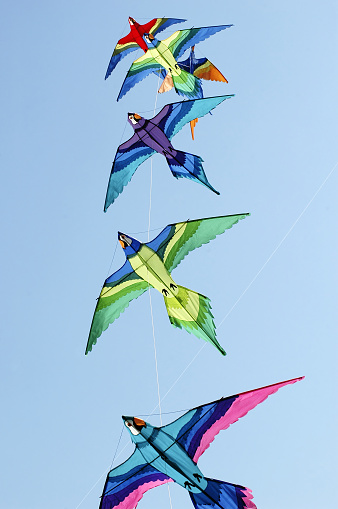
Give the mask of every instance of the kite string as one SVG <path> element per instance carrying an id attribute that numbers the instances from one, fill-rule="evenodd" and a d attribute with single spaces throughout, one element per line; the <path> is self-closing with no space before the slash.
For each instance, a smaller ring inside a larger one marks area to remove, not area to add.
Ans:
<path id="1" fill-rule="evenodd" d="M 155 329 L 154 324 L 152 303 L 150 285 L 149 288 L 149 299 L 151 316 L 153 339 L 154 350 L 155 364 L 157 385 L 158 401 L 158 405 L 160 417 L 160 422 L 161 428 L 163 424 L 162 419 L 162 414 L 161 401 L 159 379 L 158 370 L 157 353 L 156 344 Z M 150 165 L 150 180 L 149 201 L 148 224 L 148 243 L 150 239 L 151 218 L 152 198 L 152 191 L 153 169 L 153 158 L 151 158 Z M 156 91 L 153 115 L 154 117 L 156 111 L 158 95 L 158 91 L 159 87 L 161 74 L 159 73 Z M 167 482 L 169 500 L 170 508 L 172 509 L 172 504 L 170 488 Z"/>
<path id="2" fill-rule="evenodd" d="M 158 371 L 156 340 L 153 314 L 152 301 L 151 299 L 150 284 L 148 290 L 149 294 L 149 298 L 151 317 L 152 329 L 154 349 L 155 362 L 156 374 L 157 386 L 158 400 L 158 404 L 160 415 L 160 422 L 162 427 L 161 401 Z M 148 243 L 150 239 L 151 216 L 152 198 L 152 177 L 153 171 L 152 162 L 153 158 L 151 158 L 150 165 L 150 180 L 149 201 L 148 224 Z M 154 116 L 155 114 L 157 102 L 159 83 L 161 75 L 159 73 L 155 97 L 154 112 Z"/>
<path id="3" fill-rule="evenodd" d="M 223 323 L 233 310 L 260 274 L 269 262 L 274 255 L 291 232 L 316 197 L 332 174 L 338 165 L 338 161 L 337 161 L 324 180 L 292 225 L 288 231 L 281 240 L 255 276 L 233 305 L 231 308 L 221 321 L 217 327 L 217 328 L 221 327 Z M 186 372 L 196 359 L 207 344 L 205 343 L 174 382 L 162 398 L 162 402 L 163 401 Z M 154 413 L 157 407 L 156 405 L 151 413 Z"/>

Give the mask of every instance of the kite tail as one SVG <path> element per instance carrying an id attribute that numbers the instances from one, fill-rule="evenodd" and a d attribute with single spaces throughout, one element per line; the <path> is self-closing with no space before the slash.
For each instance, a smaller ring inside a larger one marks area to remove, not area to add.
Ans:
<path id="1" fill-rule="evenodd" d="M 234 509 L 257 509 L 252 500 L 253 497 L 250 490 L 242 486 L 206 478 L 207 482 L 208 482 L 207 487 L 203 492 L 197 493 L 189 492 L 193 504 L 196 509 L 207 509 L 211 508 L 218 509 L 222 508 L 227 509 L 229 508 Z"/>
<path id="2" fill-rule="evenodd" d="M 174 151 L 174 154 L 165 153 L 166 159 L 172 173 L 175 178 L 187 178 L 200 183 L 204 185 L 210 189 L 217 194 L 221 194 L 213 188 L 209 182 L 205 174 L 202 164 L 203 159 L 201 157 L 188 153 L 180 151 Z"/>
<path id="3" fill-rule="evenodd" d="M 179 328 L 183 328 L 190 333 L 194 334 L 195 336 L 213 344 L 224 356 L 226 353 L 216 339 L 215 326 L 211 311 L 210 300 L 206 297 L 198 293 L 178 285 L 175 291 L 164 297 L 165 303 L 170 321 L 172 325 Z"/>
<path id="4" fill-rule="evenodd" d="M 201 78 L 207 80 L 215 81 L 224 82 L 228 83 L 227 79 L 223 75 L 209 60 L 205 59 L 200 59 L 199 64 L 194 66 L 193 72 L 196 77 Z"/>
<path id="5" fill-rule="evenodd" d="M 182 68 L 179 75 L 172 74 L 173 85 L 174 85 L 176 91 L 179 95 L 187 97 L 191 99 L 198 99 L 203 97 L 203 93 L 201 84 L 200 79 L 191 74 L 183 69 Z"/>

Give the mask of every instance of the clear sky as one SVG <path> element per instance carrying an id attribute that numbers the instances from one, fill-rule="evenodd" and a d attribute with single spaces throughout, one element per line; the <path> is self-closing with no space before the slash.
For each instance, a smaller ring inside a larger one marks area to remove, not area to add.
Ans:
<path id="1" fill-rule="evenodd" d="M 1 164 L 2 170 L 1 297 L 1 509 L 97 509 L 107 472 L 114 456 L 122 429 L 121 414 L 141 416 L 159 411 L 149 295 L 144 294 L 103 334 L 87 358 L 84 353 L 93 311 L 104 279 L 124 263 L 123 250 L 116 244 L 118 230 L 147 241 L 151 160 L 141 166 L 123 193 L 104 215 L 103 206 L 112 161 L 119 144 L 133 135 L 125 116 L 130 110 L 152 117 L 158 81 L 152 75 L 136 86 L 119 103 L 115 101 L 128 68 L 141 51 L 126 57 L 105 83 L 104 76 L 115 43 L 126 33 L 129 14 L 141 23 L 162 15 L 189 20 L 178 28 L 234 23 L 233 27 L 196 46 L 197 57 L 207 56 L 228 78 L 230 84 L 203 82 L 205 96 L 237 94 L 197 124 L 195 141 L 191 141 L 188 126 L 173 139 L 174 147 L 202 156 L 209 181 L 222 193 L 219 197 L 193 182 L 173 179 L 162 157 L 153 156 L 151 237 L 170 222 L 249 211 L 252 215 L 215 240 L 190 254 L 172 274 L 176 282 L 210 297 L 220 342 L 228 354 L 224 359 L 215 348 L 194 337 L 170 325 L 162 298 L 154 289 L 152 299 L 162 412 L 183 410 L 226 396 L 305 374 L 305 381 L 282 389 L 232 427 L 220 433 L 198 464 L 206 476 L 250 487 L 258 509 L 301 509 L 332 507 L 336 498 L 337 414 L 337 169 L 337 3 L 333 1 L 173 1 L 165 8 L 156 2 L 22 1 L 2 2 L 0 21 L 1 45 Z M 147 492 L 138 508 L 170 508 L 166 486 Z M 192 507 L 188 493 L 179 486 L 171 486 L 173 509 Z M 132 451 L 127 431 L 123 432 L 114 466 L 123 461 Z M 173 90 L 158 97 L 157 107 L 180 100 Z M 150 416 L 145 419 L 158 426 L 160 416 Z M 163 423 L 173 420 L 178 414 L 163 415 Z"/>

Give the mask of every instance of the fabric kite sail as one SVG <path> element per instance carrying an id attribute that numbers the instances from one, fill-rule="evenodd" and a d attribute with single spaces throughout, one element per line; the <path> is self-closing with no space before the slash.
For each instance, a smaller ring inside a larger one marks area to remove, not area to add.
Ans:
<path id="1" fill-rule="evenodd" d="M 146 33 L 154 35 L 166 29 L 174 24 L 185 22 L 187 20 L 168 18 L 155 18 L 145 24 L 141 25 L 135 21 L 131 16 L 128 20 L 130 27 L 130 31 L 128 35 L 119 40 L 114 50 L 107 69 L 105 79 L 107 79 L 115 68 L 119 61 L 131 52 L 141 47 L 145 53 L 148 49 L 142 36 Z"/>
<path id="2" fill-rule="evenodd" d="M 179 62 L 179 66 L 183 69 L 197 77 L 201 79 L 209 80 L 214 81 L 224 82 L 228 83 L 227 79 L 223 75 L 207 58 L 196 58 L 195 56 L 194 45 L 191 49 L 189 56 L 186 60 Z M 194 139 L 194 128 L 197 122 L 198 122 L 198 118 L 190 121 L 190 125 L 191 129 L 192 139 Z M 164 81 L 159 91 L 160 93 L 162 87 L 168 89 L 171 85 L 170 80 L 167 80 L 168 76 L 171 77 L 168 74 L 167 77 Z M 166 79 L 170 84 L 165 84 Z"/>
<path id="3" fill-rule="evenodd" d="M 299 377 L 218 400 L 192 409 L 176 420 L 162 427 L 154 427 L 140 418 L 121 416 L 135 446 L 133 454 L 122 464 L 113 469 L 108 473 L 101 500 L 100 509 L 134 509 L 146 491 L 157 486 L 170 482 L 175 482 L 188 490 L 192 503 L 196 509 L 255 509 L 256 507 L 252 500 L 251 490 L 243 486 L 205 477 L 197 464 L 200 457 L 210 445 L 219 432 L 226 429 L 260 403 L 283 387 L 304 379 Z"/>
<path id="4" fill-rule="evenodd" d="M 233 95 L 223 95 L 223 96 L 178 102 L 166 105 L 157 115 L 150 119 L 146 119 L 135 113 L 128 113 L 128 121 L 134 130 L 134 135 L 127 141 L 118 147 L 112 167 L 105 200 L 104 211 L 110 206 L 128 183 L 141 163 L 157 152 L 164 156 L 172 173 L 175 178 L 187 178 L 204 185 L 217 194 L 219 194 L 208 181 L 203 168 L 201 157 L 186 152 L 175 150 L 171 143 L 171 139 L 180 131 L 183 126 L 195 118 L 204 116 L 226 99 L 233 97 Z"/>
<path id="5" fill-rule="evenodd" d="M 117 100 L 119 100 L 133 87 L 151 73 L 156 72 L 162 72 L 163 68 L 171 78 L 176 91 L 179 95 L 187 97 L 191 99 L 202 98 L 202 92 L 200 79 L 180 67 L 177 60 L 183 55 L 186 50 L 216 33 L 233 25 L 222 25 L 220 26 L 194 28 L 185 30 L 177 31 L 169 37 L 161 41 L 157 39 L 151 34 L 144 34 L 143 39 L 148 49 L 146 53 L 133 62 L 123 83 L 119 94 Z"/>
<path id="6" fill-rule="evenodd" d="M 209 299 L 202 295 L 177 284 L 171 277 L 171 273 L 189 252 L 205 244 L 249 215 L 249 213 L 200 219 L 167 225 L 156 238 L 144 244 L 131 237 L 119 232 L 118 239 L 125 253 L 127 259 L 124 265 L 116 272 L 106 279 L 99 297 L 93 318 L 86 349 L 86 354 L 90 351 L 103 331 L 120 316 L 132 300 L 140 296 L 150 287 L 157 289 L 163 296 L 170 322 L 175 327 L 182 328 L 198 337 L 212 344 L 225 356 L 225 351 L 217 341 L 214 322 Z"/>

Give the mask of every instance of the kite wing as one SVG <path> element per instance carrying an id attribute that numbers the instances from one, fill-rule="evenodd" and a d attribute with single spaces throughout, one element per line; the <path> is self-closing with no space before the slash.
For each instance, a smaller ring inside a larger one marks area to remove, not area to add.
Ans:
<path id="1" fill-rule="evenodd" d="M 106 72 L 105 81 L 110 75 L 120 61 L 127 55 L 131 52 L 139 49 L 139 45 L 135 42 L 133 37 L 131 33 L 119 41 L 114 50 L 112 55 Z"/>
<path id="2" fill-rule="evenodd" d="M 115 68 L 119 61 L 131 52 L 139 48 L 139 46 L 135 40 L 135 38 L 131 31 L 128 35 L 123 38 L 119 40 L 115 48 L 112 56 L 109 63 L 105 77 L 106 80 Z M 137 25 L 138 32 L 142 35 L 148 33 L 154 34 L 162 31 L 174 24 L 179 23 L 187 21 L 182 19 L 164 18 L 156 18 L 143 25 Z"/>
<path id="3" fill-rule="evenodd" d="M 201 79 L 209 80 L 214 81 L 224 82 L 228 83 L 228 82 L 221 72 L 206 58 L 196 59 L 194 52 L 194 48 L 191 48 L 190 55 L 186 60 L 178 62 L 178 65 L 183 69 L 197 77 Z"/>
<path id="4" fill-rule="evenodd" d="M 148 287 L 148 283 L 139 277 L 132 268 L 128 259 L 123 266 L 106 280 L 101 291 L 96 307 L 93 318 L 90 331 L 85 354 L 92 350 L 92 346 L 96 344 L 97 340 L 112 322 L 113 323 L 128 306 L 131 301 L 144 293 Z"/>
<path id="5" fill-rule="evenodd" d="M 224 95 L 214 97 L 183 101 L 169 104 L 164 107 L 152 120 L 153 123 L 157 124 L 160 128 L 170 140 L 190 121 L 204 116 L 225 100 L 234 96 L 235 95 Z"/>
<path id="6" fill-rule="evenodd" d="M 119 146 L 113 163 L 108 185 L 107 190 L 104 208 L 105 212 L 123 190 L 123 187 L 126 186 L 131 179 L 139 165 L 156 152 L 142 142 L 137 134 L 135 134 L 126 142 Z"/>
<path id="7" fill-rule="evenodd" d="M 177 420 L 161 428 L 173 437 L 186 451 L 195 463 L 212 442 L 217 434 L 222 430 L 226 429 L 240 418 L 246 415 L 249 411 L 262 402 L 270 395 L 275 393 L 283 386 L 294 383 L 303 379 L 305 377 L 300 377 L 236 395 L 213 402 L 196 408 L 189 411 Z"/>
<path id="8" fill-rule="evenodd" d="M 154 35 L 166 29 L 174 24 L 182 23 L 183 22 L 188 21 L 184 19 L 164 18 L 157 18 L 144 25 L 142 25 L 143 33 L 143 34 L 148 33 Z"/>
<path id="9" fill-rule="evenodd" d="M 162 41 L 169 49 L 173 55 L 176 60 L 182 56 L 185 51 L 189 48 L 213 35 L 218 32 L 230 27 L 234 25 L 222 25 L 218 26 L 195 28 L 177 31 L 166 39 Z"/>
<path id="10" fill-rule="evenodd" d="M 122 464 L 112 470 L 108 473 L 101 500 L 100 509 L 131 509 L 135 508 L 145 492 L 150 489 L 173 480 L 171 478 L 155 469 L 152 465 L 146 463 L 138 449 L 135 449 L 134 453 Z"/>
<path id="11" fill-rule="evenodd" d="M 139 82 L 154 71 L 161 71 L 162 67 L 151 55 L 149 51 L 133 62 L 123 83 L 117 99 L 118 101 L 133 87 Z"/>
<path id="12" fill-rule="evenodd" d="M 159 255 L 168 271 L 171 272 L 183 259 L 189 252 L 209 242 L 218 235 L 229 229 L 240 220 L 245 218 L 251 214 L 245 213 L 244 214 L 224 216 L 188 221 L 169 225 L 153 240 L 147 244 L 151 248 Z"/>

